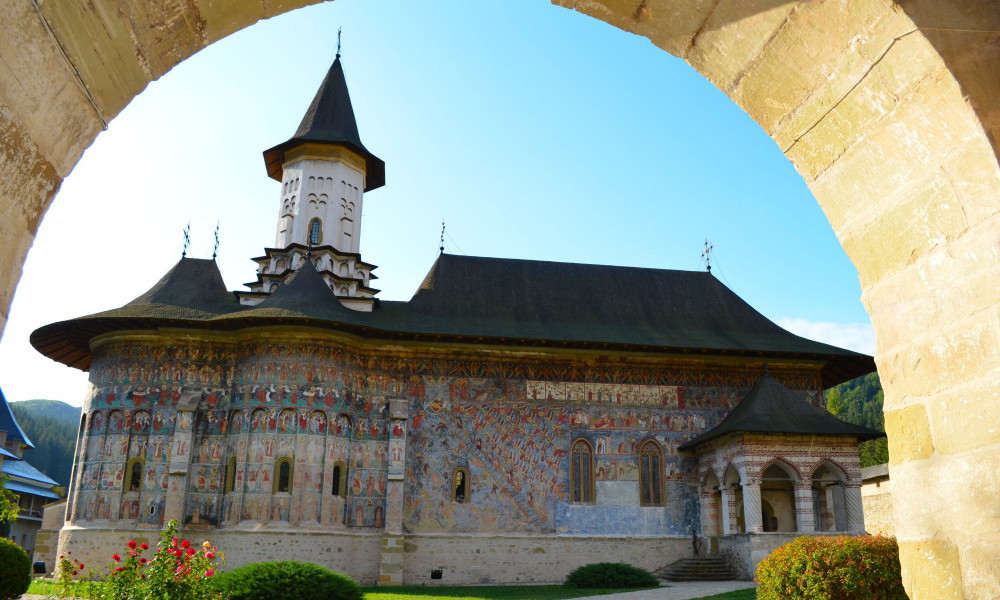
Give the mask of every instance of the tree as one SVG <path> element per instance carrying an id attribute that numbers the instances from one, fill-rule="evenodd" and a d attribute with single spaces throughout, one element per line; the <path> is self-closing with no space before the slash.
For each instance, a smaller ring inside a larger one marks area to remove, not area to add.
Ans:
<path id="1" fill-rule="evenodd" d="M 0 525 L 4 525 L 15 520 L 19 514 L 18 496 L 6 488 L 6 483 L 10 478 L 6 475 L 0 472 Z"/>

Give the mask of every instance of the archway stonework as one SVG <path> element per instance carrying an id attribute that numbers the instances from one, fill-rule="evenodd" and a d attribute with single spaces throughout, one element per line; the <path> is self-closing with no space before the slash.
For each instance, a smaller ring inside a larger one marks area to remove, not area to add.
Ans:
<path id="1" fill-rule="evenodd" d="M 806 180 L 860 274 L 864 301 L 877 331 L 879 370 L 885 391 L 896 517 L 906 587 L 913 599 L 991 598 L 1000 593 L 1000 519 L 996 513 L 1000 488 L 1000 289 L 1000 171 L 1000 13 L 993 3 L 976 0 L 813 0 L 554 0 L 558 3 L 649 39 L 663 50 L 683 58 L 737 103 L 770 134 Z M 187 0 L 93 0 L 87 3 L 11 0 L 0 7 L 0 290 L 0 328 L 4 324 L 14 288 L 40 220 L 60 184 L 101 129 L 151 81 L 207 45 L 257 21 L 313 2 L 305 0 Z"/>

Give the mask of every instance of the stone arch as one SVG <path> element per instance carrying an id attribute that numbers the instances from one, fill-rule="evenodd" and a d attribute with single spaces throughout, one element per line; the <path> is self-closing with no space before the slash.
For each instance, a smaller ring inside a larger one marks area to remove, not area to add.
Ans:
<path id="1" fill-rule="evenodd" d="M 789 461 L 781 457 L 772 457 L 758 469 L 757 479 L 761 480 L 766 470 L 773 466 L 781 469 L 790 477 L 793 482 L 803 479 L 802 475 L 796 467 Z"/>
<path id="2" fill-rule="evenodd" d="M 996 420 L 998 408 L 990 400 L 1000 366 L 997 280 L 1000 179 L 998 171 L 1000 72 L 1000 13 L 975 0 L 875 1 L 849 13 L 837 3 L 773 0 L 748 3 L 692 3 L 679 0 L 575 3 L 555 1 L 640 36 L 684 59 L 740 105 L 775 139 L 809 184 L 858 270 L 879 341 L 878 360 L 884 383 L 894 485 L 901 490 L 944 490 L 910 495 L 895 506 L 908 525 L 898 529 L 907 588 L 913 598 L 988 597 L 1000 589 L 1000 580 L 986 568 L 1000 552 L 1000 522 L 982 530 L 983 505 L 960 489 L 992 489 L 999 476 L 991 466 L 1000 452 L 1000 432 L 982 425 Z M 137 1 L 125 7 L 108 0 L 89 3 L 5 3 L 0 11 L 4 39 L 5 84 L 0 92 L 4 187 L 0 194 L 0 261 L 9 266 L 0 273 L 0 328 L 39 220 L 60 184 L 100 130 L 151 81 L 203 47 L 261 19 L 316 2 L 295 0 L 283 4 Z M 966 410 L 951 411 L 959 398 L 978 398 Z M 952 510 L 957 501 L 969 510 Z"/>

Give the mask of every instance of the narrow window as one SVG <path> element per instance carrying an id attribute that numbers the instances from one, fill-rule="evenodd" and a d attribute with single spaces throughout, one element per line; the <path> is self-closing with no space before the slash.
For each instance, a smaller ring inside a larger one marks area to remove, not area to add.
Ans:
<path id="1" fill-rule="evenodd" d="M 290 493 L 292 486 L 292 475 L 293 471 L 291 458 L 287 457 L 282 457 L 276 463 L 274 469 L 274 493 Z"/>
<path id="2" fill-rule="evenodd" d="M 235 457 L 231 457 L 229 461 L 226 469 L 224 487 L 224 494 L 230 493 L 234 490 L 237 462 Z"/>
<path id="3" fill-rule="evenodd" d="M 332 476 L 332 483 L 331 494 L 342 498 L 346 497 L 347 479 L 347 467 L 343 462 L 339 461 L 334 464 Z"/>
<path id="4" fill-rule="evenodd" d="M 649 440 L 640 447 L 639 458 L 640 502 L 641 506 L 664 506 L 663 496 L 662 465 L 662 452 L 659 445 L 654 440 Z"/>
<path id="5" fill-rule="evenodd" d="M 572 444 L 570 481 L 571 489 L 571 503 L 592 503 L 594 499 L 593 458 L 592 448 L 586 440 L 578 440 Z"/>
<path id="6" fill-rule="evenodd" d="M 126 492 L 141 491 L 142 479 L 144 465 L 141 458 L 133 458 L 128 463 L 126 470 Z"/>
<path id="7" fill-rule="evenodd" d="M 463 467 L 457 467 L 452 474 L 452 501 L 459 503 L 467 503 L 469 499 L 469 472 L 467 468 Z"/>
<path id="8" fill-rule="evenodd" d="M 309 243 L 312 245 L 318 245 L 322 242 L 321 222 L 319 218 L 315 218 L 310 221 L 309 228 Z"/>

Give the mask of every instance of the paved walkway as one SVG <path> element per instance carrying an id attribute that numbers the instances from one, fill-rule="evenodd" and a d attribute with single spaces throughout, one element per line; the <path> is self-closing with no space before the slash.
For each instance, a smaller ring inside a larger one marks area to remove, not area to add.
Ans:
<path id="1" fill-rule="evenodd" d="M 753 581 L 722 581 L 720 582 L 673 582 L 663 587 L 632 592 L 605 595 L 593 597 L 587 600 L 689 600 L 736 590 L 747 589 L 757 587 Z"/>

